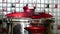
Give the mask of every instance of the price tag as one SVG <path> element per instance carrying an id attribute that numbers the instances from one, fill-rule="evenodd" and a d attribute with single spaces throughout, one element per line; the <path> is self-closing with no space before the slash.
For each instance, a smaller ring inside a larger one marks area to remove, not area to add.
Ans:
<path id="1" fill-rule="evenodd" d="M 8 1 L 6 0 L 2 0 L 3 3 L 6 3 Z"/>
<path id="2" fill-rule="evenodd" d="M 16 0 L 15 3 L 18 3 L 16 4 L 20 3 L 20 0 Z"/>
<path id="3" fill-rule="evenodd" d="M 54 8 L 58 8 L 58 4 L 55 4 Z"/>
<path id="4" fill-rule="evenodd" d="M 60 30 L 60 25 L 59 26 L 58 24 L 57 29 Z"/>
<path id="5" fill-rule="evenodd" d="M 46 8 L 49 8 L 49 4 L 47 4 Z"/>
<path id="6" fill-rule="evenodd" d="M 3 12 L 7 11 L 6 8 L 3 8 L 2 10 Z"/>

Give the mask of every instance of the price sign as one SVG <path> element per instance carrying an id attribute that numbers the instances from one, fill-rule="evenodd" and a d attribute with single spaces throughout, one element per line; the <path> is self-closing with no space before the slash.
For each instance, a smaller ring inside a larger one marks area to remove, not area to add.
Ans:
<path id="1" fill-rule="evenodd" d="M 8 1 L 6 0 L 2 0 L 3 3 L 6 3 Z"/>
<path id="2" fill-rule="evenodd" d="M 3 8 L 2 10 L 3 12 L 7 11 L 6 8 Z"/>
<path id="3" fill-rule="evenodd" d="M 16 3 L 19 4 L 20 2 L 20 0 L 16 0 L 15 4 Z"/>

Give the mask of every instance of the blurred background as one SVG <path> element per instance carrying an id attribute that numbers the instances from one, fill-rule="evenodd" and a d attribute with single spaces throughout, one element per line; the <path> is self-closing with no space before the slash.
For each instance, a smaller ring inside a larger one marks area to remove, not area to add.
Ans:
<path id="1" fill-rule="evenodd" d="M 5 21 L 1 19 L 4 18 L 5 18 L 5 15 L 11 13 L 15 11 L 18 12 L 24 12 L 23 7 L 26 6 L 27 3 L 30 8 L 35 5 L 36 5 L 35 13 L 36 12 L 43 12 L 44 10 L 48 13 L 52 15 L 53 15 L 53 16 L 55 19 L 55 23 L 53 24 L 53 28 L 52 32 L 55 34 L 60 34 L 60 29 L 57 28 L 60 27 L 60 0 L 0 0 L 0 20 L 2 20 L 2 21 L 4 25 L 5 28 L 6 26 Z M 0 26 L 1 27 L 2 27 L 1 23 Z"/>

